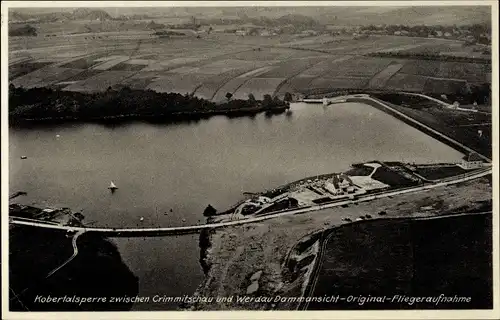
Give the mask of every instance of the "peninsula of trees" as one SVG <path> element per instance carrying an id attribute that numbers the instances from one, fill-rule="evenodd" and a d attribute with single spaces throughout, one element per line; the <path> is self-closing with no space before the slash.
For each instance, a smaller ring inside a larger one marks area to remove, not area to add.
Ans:
<path id="1" fill-rule="evenodd" d="M 110 88 L 104 92 L 94 93 L 73 92 L 46 88 L 33 88 L 29 89 L 19 88 L 9 85 L 9 119 L 13 124 L 26 122 L 41 121 L 66 121 L 75 120 L 86 121 L 120 119 L 124 118 L 135 119 L 144 119 L 151 118 L 157 120 L 197 119 L 217 115 L 237 116 L 254 115 L 261 112 L 268 114 L 285 112 L 289 107 L 289 102 L 270 95 L 264 95 L 263 100 L 256 100 L 254 96 L 250 94 L 248 100 L 233 99 L 231 94 L 226 95 L 227 101 L 216 103 L 187 94 L 169 93 L 161 93 L 150 90 L 133 90 L 129 88 L 124 88 L 117 90 Z"/>

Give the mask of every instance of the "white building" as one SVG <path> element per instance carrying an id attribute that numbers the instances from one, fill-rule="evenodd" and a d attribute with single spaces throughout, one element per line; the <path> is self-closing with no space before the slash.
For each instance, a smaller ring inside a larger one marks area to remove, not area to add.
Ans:
<path id="1" fill-rule="evenodd" d="M 326 184 L 325 182 L 324 188 L 334 195 L 341 194 L 342 192 L 342 190 L 335 188 L 334 184 L 327 182 Z"/>
<path id="2" fill-rule="evenodd" d="M 463 159 L 461 162 L 457 163 L 458 166 L 462 168 L 467 170 L 480 168 L 483 167 L 484 163 L 482 159 L 476 154 L 472 153 L 468 155 L 467 159 Z"/>
<path id="3" fill-rule="evenodd" d="M 266 36 L 271 36 L 271 32 L 268 30 L 265 29 L 260 31 L 260 36 L 264 36 L 268 37 Z"/>

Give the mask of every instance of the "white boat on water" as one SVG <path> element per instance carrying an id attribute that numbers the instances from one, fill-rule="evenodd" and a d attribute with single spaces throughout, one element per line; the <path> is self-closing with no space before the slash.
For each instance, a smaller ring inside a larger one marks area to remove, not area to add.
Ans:
<path id="1" fill-rule="evenodd" d="M 119 188 L 111 181 L 110 184 L 111 185 L 107 188 L 113 191 Z"/>

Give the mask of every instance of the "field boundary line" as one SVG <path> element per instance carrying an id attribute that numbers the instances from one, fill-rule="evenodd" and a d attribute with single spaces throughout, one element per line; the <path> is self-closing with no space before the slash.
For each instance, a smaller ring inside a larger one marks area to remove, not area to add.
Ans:
<path id="1" fill-rule="evenodd" d="M 342 54 L 342 56 L 336 59 L 331 60 L 332 63 L 335 63 L 347 61 L 352 59 L 356 56 L 354 55 L 348 55 Z M 314 80 L 322 77 L 330 72 L 330 70 L 326 70 L 318 75 L 318 76 L 313 77 L 307 82 L 306 86 L 309 87 L 310 85 Z"/>
<path id="2" fill-rule="evenodd" d="M 247 73 L 260 69 L 266 67 L 270 67 L 268 66 L 264 66 L 257 68 L 246 71 L 246 70 L 227 80 L 222 82 L 222 84 L 218 86 L 209 100 L 212 101 L 220 90 L 228 83 L 233 80 Z M 272 66 L 272 65 L 273 64 L 269 65 Z"/>
<path id="3" fill-rule="evenodd" d="M 290 83 L 290 80 L 295 78 L 302 73 L 307 70 L 327 60 L 329 58 L 322 58 L 322 60 L 318 62 L 308 66 L 296 73 L 282 81 L 281 83 L 277 85 L 274 91 L 272 96 L 275 97 L 278 93 L 279 91 L 285 84 Z"/>
<path id="4" fill-rule="evenodd" d="M 374 74 L 368 81 L 367 87 L 370 89 L 383 89 L 392 77 L 393 78 L 404 66 L 404 64 L 400 63 L 389 63 L 384 69 Z M 372 84 L 372 81 L 374 81 L 378 80 L 377 76 L 384 74 L 382 73 L 391 67 L 396 65 L 400 67 L 399 68 L 391 73 L 389 77 L 383 78 L 380 84 Z"/>

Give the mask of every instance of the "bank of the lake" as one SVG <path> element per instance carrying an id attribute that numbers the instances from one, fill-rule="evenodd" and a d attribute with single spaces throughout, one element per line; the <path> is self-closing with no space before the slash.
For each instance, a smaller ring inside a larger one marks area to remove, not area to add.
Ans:
<path id="1" fill-rule="evenodd" d="M 15 200 L 42 205 L 65 206 L 75 210 L 82 209 L 86 218 L 84 222 L 99 226 L 125 227 L 144 226 L 171 226 L 196 224 L 204 221 L 203 211 L 210 202 L 218 211 L 229 207 L 243 197 L 242 193 L 265 190 L 309 176 L 348 170 L 351 164 L 376 159 L 421 163 L 459 161 L 463 155 L 459 152 L 373 107 L 358 103 L 346 103 L 325 107 L 318 105 L 292 104 L 293 115 L 285 115 L 232 118 L 217 116 L 195 122 L 186 122 L 167 125 L 136 122 L 118 125 L 108 125 L 73 123 L 39 126 L 34 130 L 21 127 L 11 127 L 9 139 L 10 191 L 24 190 L 29 194 Z M 187 235 L 178 237 L 113 239 L 125 263 L 139 279 L 139 295 L 175 295 L 192 294 L 204 277 L 199 261 L 199 235 Z M 162 310 L 176 306 L 160 304 L 135 304 L 134 310 Z M 106 189 L 111 179 L 119 188 L 113 195 Z"/>
<path id="2" fill-rule="evenodd" d="M 289 107 L 289 103 L 276 97 L 272 98 L 270 94 L 264 95 L 264 100 L 256 100 L 254 96 L 250 94 L 248 100 L 232 99 L 232 93 L 227 93 L 227 101 L 217 103 L 187 94 L 157 92 L 150 90 L 133 90 L 129 88 L 123 88 L 116 90 L 110 87 L 104 92 L 89 93 L 85 92 L 77 92 L 35 87 L 27 89 L 9 85 L 9 120 L 11 126 L 30 126 L 37 123 L 54 124 L 62 124 L 70 122 L 92 122 L 113 123 L 134 120 L 145 120 L 159 122 L 176 122 L 186 120 L 197 120 L 217 115 L 225 115 L 230 117 L 253 116 L 263 111 L 268 115 L 284 113 Z"/>

